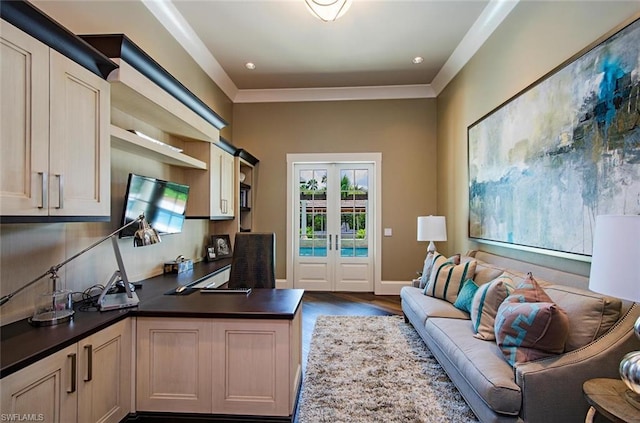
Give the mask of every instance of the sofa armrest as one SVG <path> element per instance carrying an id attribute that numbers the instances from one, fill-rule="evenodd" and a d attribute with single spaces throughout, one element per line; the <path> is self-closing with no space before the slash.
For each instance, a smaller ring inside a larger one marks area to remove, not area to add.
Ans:
<path id="1" fill-rule="evenodd" d="M 640 315 L 640 304 L 633 304 L 626 314 L 615 324 L 610 331 L 591 343 L 579 349 L 560 355 L 516 365 L 514 369 L 516 381 L 523 393 L 523 402 L 520 416 L 526 421 L 536 422 L 541 421 L 549 422 L 554 421 L 568 422 L 573 421 L 583 421 L 589 407 L 582 392 L 582 385 L 586 380 L 598 377 L 619 378 L 618 367 L 623 356 L 630 351 L 640 349 L 640 342 L 635 336 L 633 329 L 634 323 Z"/>

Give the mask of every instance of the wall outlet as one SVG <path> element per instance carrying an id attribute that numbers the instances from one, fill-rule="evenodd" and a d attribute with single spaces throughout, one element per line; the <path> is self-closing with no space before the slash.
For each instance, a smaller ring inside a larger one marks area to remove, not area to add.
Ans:
<path id="1" fill-rule="evenodd" d="M 392 235 L 392 228 L 384 228 L 384 236 L 387 237 L 391 237 Z"/>

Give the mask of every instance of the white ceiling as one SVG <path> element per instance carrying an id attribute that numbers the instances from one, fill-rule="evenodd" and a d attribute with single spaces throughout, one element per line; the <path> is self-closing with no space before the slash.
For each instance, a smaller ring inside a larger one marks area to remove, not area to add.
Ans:
<path id="1" fill-rule="evenodd" d="M 413 98 L 434 97 L 439 93 L 514 7 L 518 0 L 355 0 L 346 14 L 335 22 L 322 22 L 311 15 L 302 0 L 132 0 L 147 7 L 140 9 L 130 1 L 65 1 L 35 0 L 34 4 L 47 13 L 70 15 L 77 21 L 96 19 L 96 10 L 105 16 L 129 10 L 145 10 L 154 16 L 234 102 L 331 100 L 385 98 Z M 414 56 L 422 56 L 425 60 L 420 64 L 411 63 Z M 253 62 L 257 68 L 249 70 L 244 66 L 248 62 Z"/>

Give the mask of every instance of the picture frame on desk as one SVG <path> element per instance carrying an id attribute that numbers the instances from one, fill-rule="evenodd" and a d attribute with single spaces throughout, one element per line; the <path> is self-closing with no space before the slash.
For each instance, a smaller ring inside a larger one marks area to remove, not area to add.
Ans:
<path id="1" fill-rule="evenodd" d="M 214 250 L 215 256 L 214 260 L 230 257 L 232 256 L 232 248 L 229 235 L 223 234 L 225 235 L 211 235 L 211 244 Z"/>

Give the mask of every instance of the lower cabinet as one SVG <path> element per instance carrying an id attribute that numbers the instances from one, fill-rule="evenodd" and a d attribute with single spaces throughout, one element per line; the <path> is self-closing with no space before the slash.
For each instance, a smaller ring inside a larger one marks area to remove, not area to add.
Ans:
<path id="1" fill-rule="evenodd" d="M 273 416 L 290 416 L 292 412 L 301 379 L 301 336 L 300 317 L 299 312 L 293 320 L 271 319 L 209 319 L 187 318 L 137 318 L 137 374 L 136 407 L 138 411 L 177 412 Z"/>
<path id="2" fill-rule="evenodd" d="M 136 319 L 128 318 L 113 325 L 78 342 L 78 422 L 83 423 L 87 422 L 116 423 L 121 421 L 132 409 L 132 380 L 135 376 L 132 366 L 132 326 Z"/>
<path id="3" fill-rule="evenodd" d="M 120 422 L 131 410 L 131 391 L 132 323 L 131 319 L 126 319 L 88 337 L 2 379 L 1 407 L 3 415 L 17 415 L 23 420 L 62 423 L 76 422 L 85 423 L 93 422 L 114 423 Z"/>

